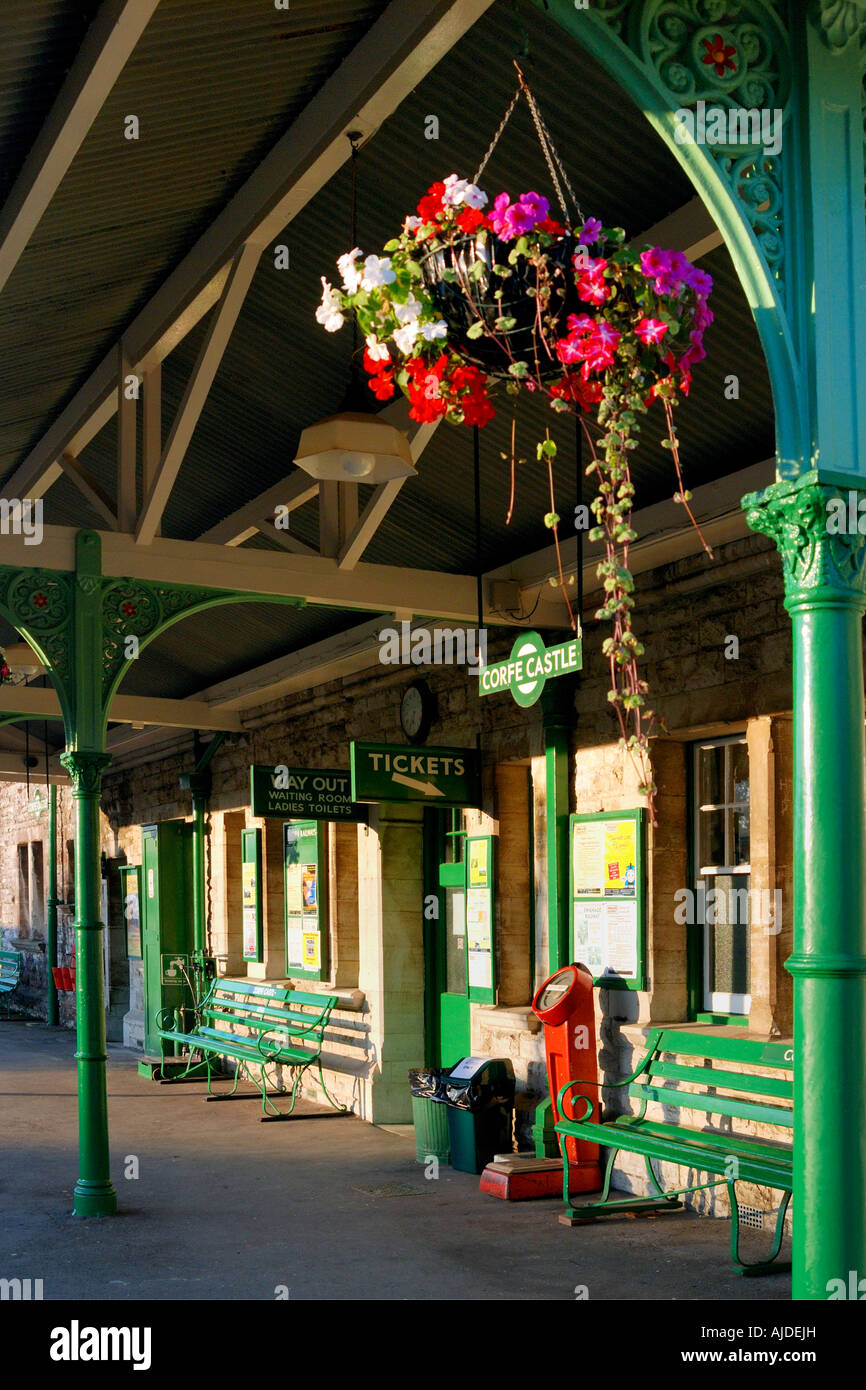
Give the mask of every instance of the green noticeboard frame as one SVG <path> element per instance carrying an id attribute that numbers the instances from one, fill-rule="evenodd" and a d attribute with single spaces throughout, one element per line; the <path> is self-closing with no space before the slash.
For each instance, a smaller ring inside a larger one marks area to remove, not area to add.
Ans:
<path id="1" fill-rule="evenodd" d="M 471 1002 L 496 1004 L 496 939 L 494 909 L 494 837 L 466 835 L 464 846 L 468 997 Z"/>
<path id="2" fill-rule="evenodd" d="M 569 841 L 569 879 L 571 958 L 585 965 L 593 974 L 594 983 L 608 989 L 646 990 L 646 811 L 638 809 L 571 815 Z"/>
<path id="3" fill-rule="evenodd" d="M 326 823 L 314 821 L 293 821 L 284 824 L 283 844 L 286 975 L 318 980 L 327 978 L 328 966 Z"/>
<path id="4" fill-rule="evenodd" d="M 127 958 L 142 959 L 141 928 L 141 871 L 139 866 L 127 866 L 120 869 Z"/>
<path id="5" fill-rule="evenodd" d="M 263 959 L 262 862 L 262 836 L 260 828 L 246 828 L 241 831 L 242 865 L 242 924 L 243 960 L 260 964 Z"/>

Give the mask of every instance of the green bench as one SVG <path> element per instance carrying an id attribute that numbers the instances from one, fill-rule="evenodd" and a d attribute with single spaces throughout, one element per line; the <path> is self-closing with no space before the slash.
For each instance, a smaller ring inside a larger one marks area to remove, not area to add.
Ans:
<path id="1" fill-rule="evenodd" d="M 14 950 L 0 949 L 0 996 L 5 996 L 11 993 L 16 987 L 19 981 L 21 972 L 21 954 Z"/>
<path id="2" fill-rule="evenodd" d="M 559 1120 L 555 1127 L 564 1161 L 565 1224 L 583 1224 L 608 1214 L 680 1209 L 680 1197 L 696 1190 L 726 1184 L 731 1204 L 731 1259 L 743 1274 L 758 1274 L 790 1268 L 790 1264 L 774 1263 L 781 1247 L 785 1217 L 792 1190 L 792 1143 L 754 1137 L 705 1124 L 700 1129 L 645 1115 L 650 1101 L 672 1110 L 689 1110 L 778 1127 L 783 1131 L 792 1130 L 793 1058 L 790 1045 L 656 1028 L 648 1034 L 648 1049 L 636 1070 L 623 1081 L 611 1083 L 570 1081 L 558 1091 Z M 764 1261 L 746 1262 L 739 1255 L 740 1216 L 735 1187 L 737 1180 L 770 1187 L 784 1194 L 777 1218 L 771 1253 Z M 596 1143 L 610 1150 L 600 1202 L 576 1205 L 570 1201 L 565 1144 L 568 1135 Z M 613 1163 L 620 1149 L 642 1155 L 655 1196 L 609 1201 Z M 596 1117 L 598 1103 L 582 1095 L 570 1101 L 571 1116 L 563 1110 L 564 1098 L 572 1087 L 583 1085 L 626 1087 L 628 1095 L 640 1102 L 638 1113 Z M 676 1190 L 663 1191 L 652 1169 L 653 1157 L 714 1177 Z M 770 1069 L 773 1075 L 756 1075 L 726 1070 L 708 1063 L 731 1062 Z M 687 1063 L 669 1059 L 674 1055 L 689 1058 Z M 573 1113 L 582 1102 L 583 1113 Z"/>
<path id="3" fill-rule="evenodd" d="M 186 1069 L 174 1079 L 181 1081 L 202 1067 L 195 1054 L 202 1054 L 207 1071 L 208 1100 L 246 1099 L 237 1093 L 238 1083 L 244 1073 L 261 1090 L 262 1120 L 279 1120 L 291 1118 L 303 1074 L 312 1066 L 317 1064 L 319 1084 L 336 1112 L 349 1113 L 328 1092 L 322 1071 L 321 1050 L 330 1014 L 337 1003 L 336 997 L 279 988 L 258 982 L 217 979 L 196 1011 L 196 1025 L 190 1033 L 167 1025 L 174 1010 L 161 1010 L 157 1015 L 157 1029 L 163 1040 L 184 1045 L 190 1054 Z M 267 1091 L 266 1067 L 273 1063 L 295 1068 L 289 1111 L 281 1112 L 273 1103 L 273 1096 L 284 1093 Z M 215 1057 L 230 1058 L 236 1065 L 232 1090 L 224 1095 L 214 1095 L 211 1084 Z"/>

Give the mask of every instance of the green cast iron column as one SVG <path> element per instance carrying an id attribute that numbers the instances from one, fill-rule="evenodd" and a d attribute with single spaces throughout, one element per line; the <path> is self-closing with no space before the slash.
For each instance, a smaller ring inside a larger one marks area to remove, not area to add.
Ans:
<path id="1" fill-rule="evenodd" d="M 792 617 L 794 649 L 794 950 L 786 965 L 794 979 L 795 1078 L 794 1083 L 794 1300 L 826 1300 L 840 1279 L 847 1288 L 849 1270 L 866 1273 L 866 1210 L 862 1198 L 866 1177 L 866 1135 L 863 1124 L 863 1099 L 866 1094 L 866 799 L 864 795 L 864 690 L 862 618 L 866 609 L 866 537 L 857 532 L 856 492 L 828 485 L 813 471 L 794 483 L 779 483 L 744 500 L 750 526 L 775 538 L 783 558 L 787 608 Z M 848 511 L 849 496 L 854 498 L 854 530 L 836 532 L 827 503 L 840 498 Z"/>
<path id="2" fill-rule="evenodd" d="M 48 971 L 48 1024 L 55 1027 L 58 1022 L 58 1002 L 56 986 L 54 981 L 53 968 L 57 966 L 57 829 L 57 787 L 52 783 L 49 788 L 48 892 L 46 902 L 47 936 L 46 944 Z"/>
<path id="3" fill-rule="evenodd" d="M 117 1201 L 109 1170 L 106 1076 L 106 1034 L 104 997 L 99 826 L 99 811 L 102 771 L 110 761 L 109 754 L 89 751 L 71 751 L 60 756 L 72 779 L 75 824 L 76 964 L 76 997 L 79 1139 L 79 1177 L 74 1190 L 73 1212 L 82 1216 L 110 1215 L 116 1211 Z"/>
<path id="4" fill-rule="evenodd" d="M 118 1203 L 109 1172 L 106 1072 L 106 1031 L 104 1003 L 103 925 L 101 919 L 101 882 L 99 812 L 102 775 L 111 758 L 105 750 L 106 719 L 103 698 L 103 662 L 104 636 L 100 538 L 96 532 L 80 532 L 77 537 L 72 623 L 72 698 L 66 721 L 67 751 L 60 757 L 72 780 L 75 823 L 76 955 L 76 991 L 79 1139 L 79 1177 L 74 1190 L 74 1213 L 83 1216 L 113 1215 Z"/>

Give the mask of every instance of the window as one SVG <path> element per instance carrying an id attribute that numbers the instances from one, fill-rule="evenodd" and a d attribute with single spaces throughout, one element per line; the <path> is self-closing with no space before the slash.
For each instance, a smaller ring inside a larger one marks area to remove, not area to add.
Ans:
<path id="1" fill-rule="evenodd" d="M 22 933 L 30 930 L 30 896 L 28 850 L 28 843 L 22 843 L 17 846 L 18 878 L 18 909 L 19 929 Z"/>
<path id="2" fill-rule="evenodd" d="M 749 935 L 750 842 L 748 750 L 744 734 L 699 744 L 694 749 L 695 818 L 693 831 L 696 919 L 701 932 L 702 958 L 702 1001 L 704 1010 L 715 1013 L 747 1015 L 750 1007 Z"/>

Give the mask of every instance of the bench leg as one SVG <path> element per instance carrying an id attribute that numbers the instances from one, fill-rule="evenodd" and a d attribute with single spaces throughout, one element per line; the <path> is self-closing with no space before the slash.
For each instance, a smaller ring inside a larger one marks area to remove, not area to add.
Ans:
<path id="1" fill-rule="evenodd" d="M 317 1058 L 318 1076 L 318 1081 L 323 1091 L 333 1108 L 340 1113 L 344 1113 L 348 1111 L 348 1107 L 338 1102 L 333 1098 L 328 1090 L 324 1080 L 321 1057 Z"/>
<path id="2" fill-rule="evenodd" d="M 783 1239 L 785 1218 L 791 1195 L 785 1192 L 777 1217 L 773 1242 L 768 1258 L 759 1261 L 747 1262 L 739 1255 L 739 1211 L 734 1182 L 727 1182 L 731 1207 L 731 1240 L 730 1245 L 732 1261 L 745 1277 L 790 1271 L 792 1263 L 784 1261 L 776 1263 Z"/>

